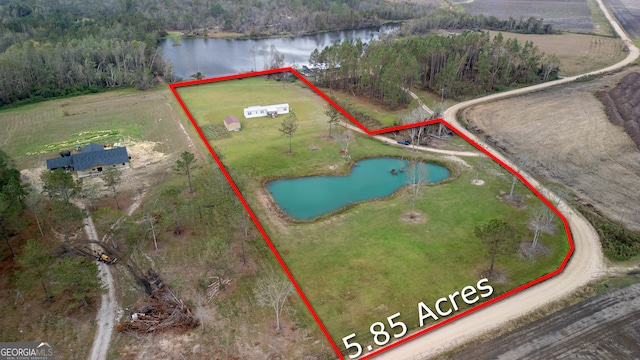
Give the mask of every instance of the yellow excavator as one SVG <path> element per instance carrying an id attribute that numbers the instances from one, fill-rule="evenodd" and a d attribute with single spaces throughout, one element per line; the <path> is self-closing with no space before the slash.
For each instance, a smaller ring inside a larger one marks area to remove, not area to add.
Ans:
<path id="1" fill-rule="evenodd" d="M 117 259 L 118 258 L 113 258 L 108 255 L 102 250 L 98 248 L 94 247 L 93 250 L 97 260 L 106 264 L 112 264 L 116 263 Z"/>

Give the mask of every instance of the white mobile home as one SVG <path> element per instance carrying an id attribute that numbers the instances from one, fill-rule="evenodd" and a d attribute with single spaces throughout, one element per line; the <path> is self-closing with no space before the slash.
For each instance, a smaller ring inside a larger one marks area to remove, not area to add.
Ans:
<path id="1" fill-rule="evenodd" d="M 290 109 L 289 104 L 279 104 L 263 106 L 251 106 L 244 109 L 244 114 L 245 118 L 266 117 L 264 116 L 276 117 L 277 115 L 289 113 Z"/>

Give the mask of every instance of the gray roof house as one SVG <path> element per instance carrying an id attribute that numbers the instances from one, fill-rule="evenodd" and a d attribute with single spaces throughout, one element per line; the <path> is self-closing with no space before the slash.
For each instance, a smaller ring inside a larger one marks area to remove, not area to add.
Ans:
<path id="1" fill-rule="evenodd" d="M 120 169 L 124 169 L 129 167 L 130 158 L 125 147 L 113 148 L 105 150 L 102 144 L 91 143 L 81 149 L 80 153 L 60 157 L 46 160 L 47 168 L 53 170 L 60 168 L 73 172 L 79 177 L 83 177 L 102 172 L 105 167 L 111 166 Z"/>

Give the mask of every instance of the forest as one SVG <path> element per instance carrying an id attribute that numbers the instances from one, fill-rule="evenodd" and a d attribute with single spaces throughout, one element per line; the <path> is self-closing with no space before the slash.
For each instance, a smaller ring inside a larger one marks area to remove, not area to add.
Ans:
<path id="1" fill-rule="evenodd" d="M 209 31 L 228 31 L 251 37 L 298 35 L 329 30 L 353 29 L 379 25 L 391 21 L 405 21 L 397 35 L 404 36 L 428 33 L 436 29 L 488 29 L 535 33 L 554 33 L 552 26 L 543 24 L 543 19 L 518 19 L 500 20 L 493 17 L 476 16 L 422 4 L 373 0 L 197 0 L 190 1 L 162 0 L 147 0 L 139 2 L 131 0 L 53 0 L 44 2 L 33 0 L 5 0 L 0 3 L 0 107 L 40 101 L 45 99 L 83 94 L 126 86 L 144 90 L 158 83 L 175 81 L 171 64 L 163 60 L 157 43 L 168 35 L 167 30 L 179 31 L 186 35 L 207 36 Z M 435 69 L 431 68 L 428 76 L 421 74 L 422 80 L 428 80 L 429 88 L 434 89 L 435 73 L 440 72 L 448 60 L 454 61 L 455 57 L 444 53 L 434 57 Z M 467 79 L 474 73 L 473 64 L 480 52 L 469 50 L 467 68 L 456 72 L 456 76 Z M 405 77 L 408 82 L 414 64 L 410 60 L 395 59 L 397 66 L 406 65 Z M 404 102 L 403 95 L 390 90 L 382 102 Z M 405 41 L 404 45 L 396 44 L 414 55 L 421 49 L 408 50 L 410 43 Z M 452 90 L 447 93 L 452 97 L 466 93 L 466 89 Z M 458 55 L 464 58 L 466 50 L 460 50 Z M 378 53 L 375 45 L 368 52 Z M 379 74 L 382 81 L 387 75 Z M 517 75 L 515 81 L 523 81 Z M 391 61 L 386 56 L 383 62 Z M 519 73 L 528 69 L 518 69 Z"/>
<path id="2" fill-rule="evenodd" d="M 310 65 L 317 69 L 315 79 L 319 86 L 346 91 L 392 108 L 408 104 L 411 99 L 403 89 L 415 86 L 440 94 L 444 97 L 457 99 L 489 93 L 524 84 L 532 84 L 557 79 L 559 60 L 553 55 L 544 55 L 530 40 L 523 44 L 514 38 L 505 39 L 500 33 L 491 40 L 489 32 L 465 31 L 460 34 L 414 36 L 365 44 L 359 41 L 347 41 L 327 47 L 320 51 L 315 50 L 310 56 Z"/>
<path id="3" fill-rule="evenodd" d="M 15 275 L 16 286 L 24 292 L 40 293 L 47 301 L 51 302 L 62 297 L 64 293 L 70 294 L 72 299 L 87 306 L 87 299 L 101 292 L 102 288 L 98 279 L 98 267 L 88 258 L 76 257 L 69 247 L 69 234 L 82 225 L 83 211 L 63 197 L 61 191 L 53 191 L 52 188 L 70 190 L 74 185 L 69 173 L 67 178 L 48 176 L 50 186 L 49 200 L 28 185 L 21 182 L 20 173 L 6 154 L 0 150 L 0 234 L 6 243 L 13 257 L 23 267 Z M 55 250 L 50 241 L 29 240 L 23 245 L 20 255 L 13 245 L 11 238 L 22 237 L 21 233 L 30 225 L 26 214 L 32 215 L 36 219 L 41 238 L 45 238 L 42 222 L 45 213 L 50 214 L 52 228 L 64 235 L 65 243 Z"/>
<path id="4" fill-rule="evenodd" d="M 0 109 L 6 105 L 34 102 L 49 98 L 76 95 L 124 86 L 134 86 L 140 89 L 146 89 L 160 81 L 173 82 L 172 66 L 164 61 L 157 47 L 159 40 L 167 36 L 167 30 L 179 30 L 186 34 L 206 35 L 207 29 L 218 29 L 255 37 L 302 34 L 320 31 L 363 27 L 377 25 L 387 21 L 398 21 L 427 14 L 431 7 L 406 3 L 389 3 L 379 0 L 241 0 L 203 1 L 149 0 L 140 2 L 131 0 L 53 0 L 44 2 L 33 0 L 9 0 L 0 2 Z"/>

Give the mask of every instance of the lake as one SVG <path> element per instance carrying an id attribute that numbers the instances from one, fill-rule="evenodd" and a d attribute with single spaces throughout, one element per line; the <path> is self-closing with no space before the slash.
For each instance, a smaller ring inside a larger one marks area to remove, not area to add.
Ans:
<path id="1" fill-rule="evenodd" d="M 293 218 L 301 220 L 309 220 L 337 210 L 349 204 L 388 196 L 407 184 L 407 171 L 399 172 L 399 168 L 406 169 L 409 161 L 396 158 L 375 158 L 357 161 L 348 176 L 319 176 L 277 180 L 269 182 L 266 186 L 278 206 Z M 451 173 L 446 167 L 428 163 L 420 163 L 421 166 L 426 166 L 428 173 L 428 183 L 435 183 L 440 182 L 450 177 Z M 396 169 L 397 175 L 392 174 L 390 169 Z"/>
<path id="2" fill-rule="evenodd" d="M 366 42 L 379 39 L 380 35 L 390 33 L 397 29 L 399 25 L 387 25 L 380 27 L 355 30 L 333 31 L 311 35 L 283 38 L 251 40 L 199 38 L 184 38 L 180 39 L 181 46 L 173 46 L 173 41 L 168 38 L 162 41 L 160 45 L 164 59 L 171 60 L 176 75 L 186 80 L 192 75 L 199 71 L 206 77 L 216 77 L 264 69 L 264 62 L 262 56 L 258 55 L 254 58 L 249 50 L 253 47 L 259 48 L 265 45 L 270 46 L 275 45 L 278 51 L 284 55 L 285 66 L 291 66 L 294 62 L 297 66 L 308 65 L 308 57 L 314 49 L 320 50 L 327 46 L 341 42 L 346 39 L 354 40 L 359 38 Z"/>

